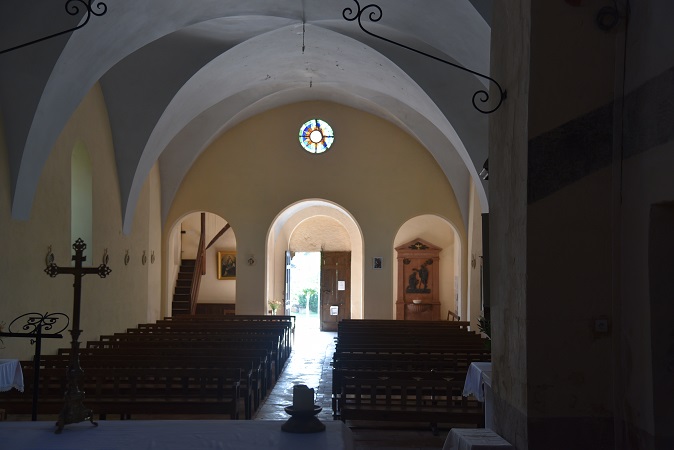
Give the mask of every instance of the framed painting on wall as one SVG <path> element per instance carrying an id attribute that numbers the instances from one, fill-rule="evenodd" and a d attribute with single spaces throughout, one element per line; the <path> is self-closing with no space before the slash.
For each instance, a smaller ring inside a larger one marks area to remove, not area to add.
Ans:
<path id="1" fill-rule="evenodd" d="M 228 251 L 217 251 L 217 261 L 218 279 L 223 280 L 232 280 L 236 279 L 236 252 Z"/>

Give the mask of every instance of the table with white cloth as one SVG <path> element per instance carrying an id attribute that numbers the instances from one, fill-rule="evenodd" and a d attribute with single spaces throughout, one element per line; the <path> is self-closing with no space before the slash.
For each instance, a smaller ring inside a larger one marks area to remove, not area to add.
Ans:
<path id="1" fill-rule="evenodd" d="M 485 428 L 492 428 L 493 422 L 493 402 L 491 393 L 491 379 L 492 367 L 491 362 L 472 362 L 469 367 L 464 385 L 463 396 L 474 395 L 477 400 L 485 403 Z"/>
<path id="2" fill-rule="evenodd" d="M 464 397 L 473 394 L 479 402 L 484 402 L 484 387 L 483 385 L 485 381 L 491 382 L 491 373 L 492 369 L 491 362 L 472 362 L 469 367 L 466 377 L 463 393 Z"/>
<path id="3" fill-rule="evenodd" d="M 453 428 L 448 435 L 444 444 L 443 450 L 509 450 L 513 449 L 512 445 L 506 441 L 492 430 L 483 428 L 471 429 Z"/>
<path id="4" fill-rule="evenodd" d="M 13 388 L 23 392 L 24 388 L 23 373 L 18 359 L 0 359 L 0 391 L 8 391 Z"/>
<path id="5" fill-rule="evenodd" d="M 116 421 L 98 421 L 98 428 L 87 422 L 66 425 L 61 434 L 55 434 L 54 421 L 25 422 L 0 422 L 0 448 L 16 450 L 71 450 L 75 449 L 102 450 L 122 449 L 127 450 L 170 450 L 233 449 L 240 450 L 277 449 L 288 450 L 311 449 L 331 450 L 354 449 L 351 431 L 342 421 L 325 421 L 326 430 L 322 432 L 301 434 L 281 431 L 281 427 L 285 421 L 269 420 L 129 420 Z"/>

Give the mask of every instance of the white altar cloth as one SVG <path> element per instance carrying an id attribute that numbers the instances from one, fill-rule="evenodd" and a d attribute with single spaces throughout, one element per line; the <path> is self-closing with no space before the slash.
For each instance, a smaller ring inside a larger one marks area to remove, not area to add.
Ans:
<path id="1" fill-rule="evenodd" d="M 23 392 L 24 388 L 23 374 L 18 359 L 0 359 L 0 391 L 8 391 L 13 388 Z"/>
<path id="2" fill-rule="evenodd" d="M 492 386 L 491 378 L 492 370 L 492 362 L 473 362 L 469 367 L 464 386 L 463 396 L 474 395 L 479 402 L 484 402 L 485 414 L 485 428 L 493 428 L 493 409 Z"/>
<path id="3" fill-rule="evenodd" d="M 486 383 L 491 386 L 491 375 L 492 369 L 491 362 L 472 362 L 469 367 L 464 385 L 463 396 L 467 396 L 473 394 L 478 401 L 483 402 L 485 401 L 483 384 Z"/>
<path id="4" fill-rule="evenodd" d="M 10 450 L 187 450 L 226 450 L 231 449 L 242 450 L 275 449 L 290 450 L 311 449 L 332 450 L 353 449 L 353 441 L 350 429 L 340 421 L 324 421 L 326 432 L 299 434 L 285 432 L 280 429 L 284 421 L 260 420 L 170 420 L 160 421 L 140 420 L 98 421 L 99 426 L 95 427 L 89 422 L 66 425 L 61 434 L 57 435 L 54 421 L 26 422 L 0 422 L 0 448 Z"/>
<path id="5" fill-rule="evenodd" d="M 453 428 L 448 435 L 444 444 L 443 450 L 512 450 L 513 446 L 490 429 L 481 428 L 475 429 L 469 429 Z"/>

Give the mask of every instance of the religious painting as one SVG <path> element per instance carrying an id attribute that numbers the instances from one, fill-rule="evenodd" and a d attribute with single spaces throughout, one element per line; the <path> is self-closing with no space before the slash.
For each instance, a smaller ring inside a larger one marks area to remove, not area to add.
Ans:
<path id="1" fill-rule="evenodd" d="M 217 254 L 217 261 L 218 279 L 223 280 L 232 280 L 236 279 L 236 252 L 228 251 L 218 251 Z"/>
<path id="2" fill-rule="evenodd" d="M 381 257 L 374 257 L 373 260 L 373 269 L 382 269 L 383 265 L 383 258 Z"/>
<path id="3" fill-rule="evenodd" d="M 439 267 L 440 259 L 439 254 L 442 249 L 419 238 L 396 247 L 398 267 L 398 293 L 396 303 L 396 320 L 440 320 L 441 305 L 439 297 L 440 275 Z"/>
<path id="4" fill-rule="evenodd" d="M 422 262 L 418 267 L 414 267 L 409 271 L 404 271 L 409 274 L 408 276 L 408 284 L 406 290 L 407 293 L 422 293 L 426 294 L 431 293 L 431 289 L 429 287 L 429 271 L 428 266 L 433 265 L 434 259 L 430 258 Z M 407 258 L 403 260 L 403 264 L 408 265 L 413 261 Z"/>

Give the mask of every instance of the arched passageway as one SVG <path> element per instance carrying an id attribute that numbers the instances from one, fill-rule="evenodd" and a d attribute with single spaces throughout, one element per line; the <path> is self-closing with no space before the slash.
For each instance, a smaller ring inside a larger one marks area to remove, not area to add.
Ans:
<path id="1" fill-rule="evenodd" d="M 266 290 L 267 300 L 283 298 L 289 313 L 292 305 L 286 286 L 286 252 L 322 252 L 339 251 L 350 252 L 350 289 L 348 318 L 363 318 L 363 238 L 357 223 L 348 211 L 336 204 L 325 200 L 312 199 L 298 202 L 284 209 L 271 224 L 267 240 L 266 263 Z"/>
<path id="2" fill-rule="evenodd" d="M 236 276 L 231 274 L 223 274 L 221 269 L 223 256 L 233 257 L 236 263 L 236 234 L 225 219 L 216 214 L 205 212 L 205 233 L 204 237 L 205 253 L 205 273 L 201 279 L 197 304 L 218 306 L 224 304 L 231 305 L 236 303 Z M 201 212 L 191 212 L 183 216 L 173 224 L 168 234 L 167 257 L 167 287 L 164 307 L 169 316 L 174 313 L 174 301 L 176 297 L 182 295 L 179 284 L 181 268 L 185 260 L 192 260 L 196 259 L 201 231 Z"/>

